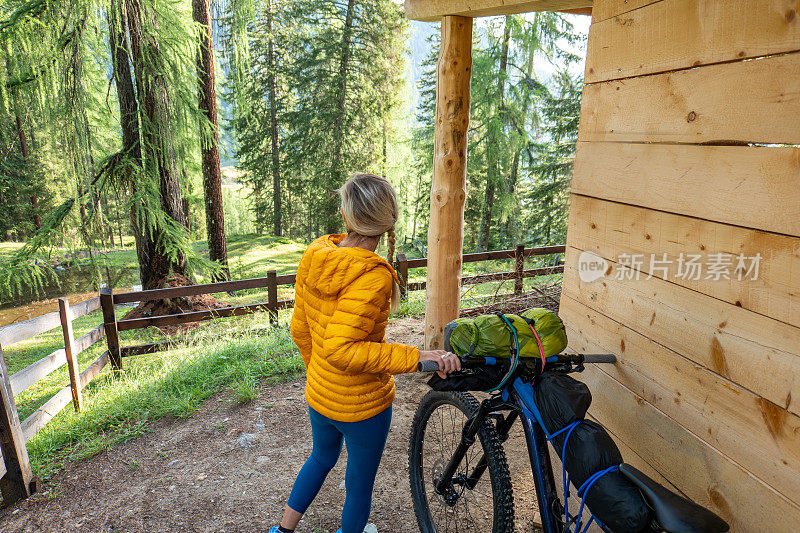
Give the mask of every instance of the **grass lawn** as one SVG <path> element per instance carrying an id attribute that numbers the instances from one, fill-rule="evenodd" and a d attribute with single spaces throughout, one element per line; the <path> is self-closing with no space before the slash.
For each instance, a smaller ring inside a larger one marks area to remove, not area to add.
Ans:
<path id="1" fill-rule="evenodd" d="M 210 321 L 185 336 L 184 340 L 170 350 L 125 358 L 122 372 L 113 371 L 110 364 L 83 392 L 85 409 L 77 414 L 70 403 L 27 444 L 34 473 L 46 480 L 62 468 L 64 461 L 74 461 L 89 457 L 110 446 L 146 432 L 149 421 L 165 416 L 185 417 L 191 415 L 205 399 L 219 391 L 226 391 L 226 397 L 233 402 L 246 402 L 255 399 L 261 382 L 290 379 L 304 366 L 287 331 L 288 311 L 281 314 L 282 326 L 271 328 L 266 313 Z M 56 392 L 69 383 L 66 364 L 57 371 L 16 397 L 20 418 L 24 419 Z M 12 373 L 61 345 L 54 337 L 61 335 L 60 328 L 11 348 L 6 355 Z M 107 348 L 104 339 L 79 356 L 79 365 L 82 370 Z M 122 345 L 145 342 L 154 338 L 154 332 L 145 331 L 123 332 Z M 76 321 L 76 336 L 92 328 L 101 318 L 89 316 Z"/>

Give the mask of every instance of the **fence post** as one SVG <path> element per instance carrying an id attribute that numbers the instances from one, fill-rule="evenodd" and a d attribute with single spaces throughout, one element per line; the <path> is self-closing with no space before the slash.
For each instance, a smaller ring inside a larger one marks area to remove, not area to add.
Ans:
<path id="1" fill-rule="evenodd" d="M 524 277 L 523 279 L 524 261 L 524 251 L 525 247 L 524 244 L 518 244 L 516 248 L 515 255 L 516 264 L 515 265 L 515 272 L 514 295 L 520 295 L 523 291 L 523 285 Z"/>
<path id="2" fill-rule="evenodd" d="M 270 318 L 270 322 L 273 326 L 278 324 L 278 305 L 277 284 L 277 273 L 273 270 L 267 271 L 267 278 L 268 300 L 267 305 Z"/>
<path id="3" fill-rule="evenodd" d="M 32 476 L 28 455 L 10 382 L 10 378 L 2 350 L 0 346 L 0 447 L 5 465 L 6 473 L 0 480 L 0 490 L 3 500 L 3 506 L 7 507 L 21 499 L 26 498 L 35 491 L 35 483 Z"/>
<path id="4" fill-rule="evenodd" d="M 100 296 L 101 304 L 110 360 L 114 369 L 117 370 L 122 370 L 122 361 L 118 335 L 117 322 L 114 308 L 113 295 L 111 288 L 106 287 L 101 289 Z"/>
<path id="5" fill-rule="evenodd" d="M 77 412 L 82 411 L 82 397 L 80 383 L 80 374 L 77 359 L 75 352 L 73 327 L 72 323 L 73 319 L 67 298 L 59 298 L 59 313 L 64 341 L 64 346 L 68 367 L 72 395 L 74 407 Z"/>
<path id="6" fill-rule="evenodd" d="M 407 295 L 408 275 L 408 261 L 404 253 L 400 253 L 396 255 L 397 263 L 397 271 L 399 282 L 400 293 L 401 299 L 405 299 Z"/>

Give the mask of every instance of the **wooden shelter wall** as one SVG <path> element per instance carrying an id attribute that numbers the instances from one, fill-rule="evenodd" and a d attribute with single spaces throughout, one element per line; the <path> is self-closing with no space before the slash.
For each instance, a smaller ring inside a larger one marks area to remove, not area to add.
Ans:
<path id="1" fill-rule="evenodd" d="M 561 314 L 567 324 L 571 350 L 617 353 L 618 365 L 591 367 L 582 375 L 594 394 L 591 414 L 619 440 L 626 459 L 728 519 L 734 531 L 795 531 L 800 523 L 800 236 L 800 40 L 800 2 L 785 0 L 715 2 L 711 0 L 595 0 L 589 43 L 578 147 L 573 178 Z M 649 257 L 676 259 L 681 253 L 707 256 L 718 252 L 763 257 L 757 280 L 679 279 L 674 262 L 667 271 L 651 269 Z M 590 283 L 581 282 L 577 270 L 578 254 L 586 249 L 604 257 L 614 274 L 626 253 L 645 256 L 638 281 L 609 276 Z"/>

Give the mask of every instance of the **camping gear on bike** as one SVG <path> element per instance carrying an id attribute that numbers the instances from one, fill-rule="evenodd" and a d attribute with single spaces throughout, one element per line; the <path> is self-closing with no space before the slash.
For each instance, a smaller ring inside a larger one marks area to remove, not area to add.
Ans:
<path id="1" fill-rule="evenodd" d="M 474 505 L 469 498 L 476 500 L 482 477 L 488 470 L 491 486 L 492 518 L 485 517 L 474 531 L 513 532 L 513 498 L 509 472 L 502 445 L 518 417 L 525 432 L 544 533 L 586 532 L 594 521 L 606 532 L 665 531 L 679 533 L 723 533 L 729 526 L 713 513 L 671 492 L 624 462 L 614 440 L 598 423 L 584 419 L 592 396 L 586 385 L 565 374 L 582 371 L 585 363 L 615 363 L 614 355 L 547 354 L 540 338 L 535 340 L 540 357 L 521 357 L 520 325 L 530 325 L 509 316 L 496 315 L 506 329 L 507 343 L 494 352 L 481 342 L 490 337 L 482 332 L 495 326 L 487 319 L 485 328 L 473 327 L 471 336 L 479 342 L 470 342 L 462 359 L 462 371 L 451 374 L 444 381 L 435 376 L 429 382 L 432 388 L 419 405 L 412 429 L 409 463 L 412 492 L 420 530 L 429 533 L 450 528 L 433 522 L 446 520 L 453 514 L 478 522 L 485 503 Z M 559 501 L 546 444 L 550 440 L 562 462 L 563 507 Z M 568 502 L 570 481 L 576 486 L 580 503 L 576 514 L 570 514 Z M 440 449 L 425 456 L 426 432 L 429 440 L 440 439 Z M 496 391 L 479 404 L 469 390 Z M 433 413 L 444 408 L 450 408 L 450 421 Z M 421 370 L 434 371 L 437 363 L 427 361 L 420 365 Z M 464 351 L 464 335 L 456 344 Z M 437 513 L 431 510 L 437 505 L 444 510 Z M 426 457 L 435 462 L 430 466 L 425 464 Z M 432 483 L 433 491 L 426 490 L 426 483 Z M 479 349 L 488 356 L 475 356 Z M 454 326 L 449 337 L 452 348 Z M 506 349 L 510 351 L 509 357 L 501 353 Z"/>

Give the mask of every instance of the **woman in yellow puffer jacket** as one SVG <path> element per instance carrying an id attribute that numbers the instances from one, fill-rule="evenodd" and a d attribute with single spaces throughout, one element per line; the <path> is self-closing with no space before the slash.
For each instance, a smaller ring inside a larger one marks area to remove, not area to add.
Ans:
<path id="1" fill-rule="evenodd" d="M 346 497 L 342 515 L 342 533 L 363 533 L 369 517 L 374 480 L 389 430 L 395 387 L 392 375 L 416 371 L 419 360 L 434 360 L 439 362 L 441 376 L 461 368 L 458 358 L 443 351 L 421 351 L 416 347 L 384 341 L 389 312 L 400 303 L 396 274 L 390 264 L 394 251 L 394 229 L 398 213 L 395 191 L 386 179 L 368 174 L 356 174 L 340 188 L 342 214 L 348 234 L 322 236 L 308 247 L 298 266 L 291 333 L 307 368 L 306 396 L 312 427 L 313 451 L 297 476 L 280 525 L 272 528 L 269 533 L 292 533 L 338 459 L 344 439 L 348 450 L 348 461 L 345 481 Z M 374 253 L 384 232 L 387 236 L 389 262 Z"/>

